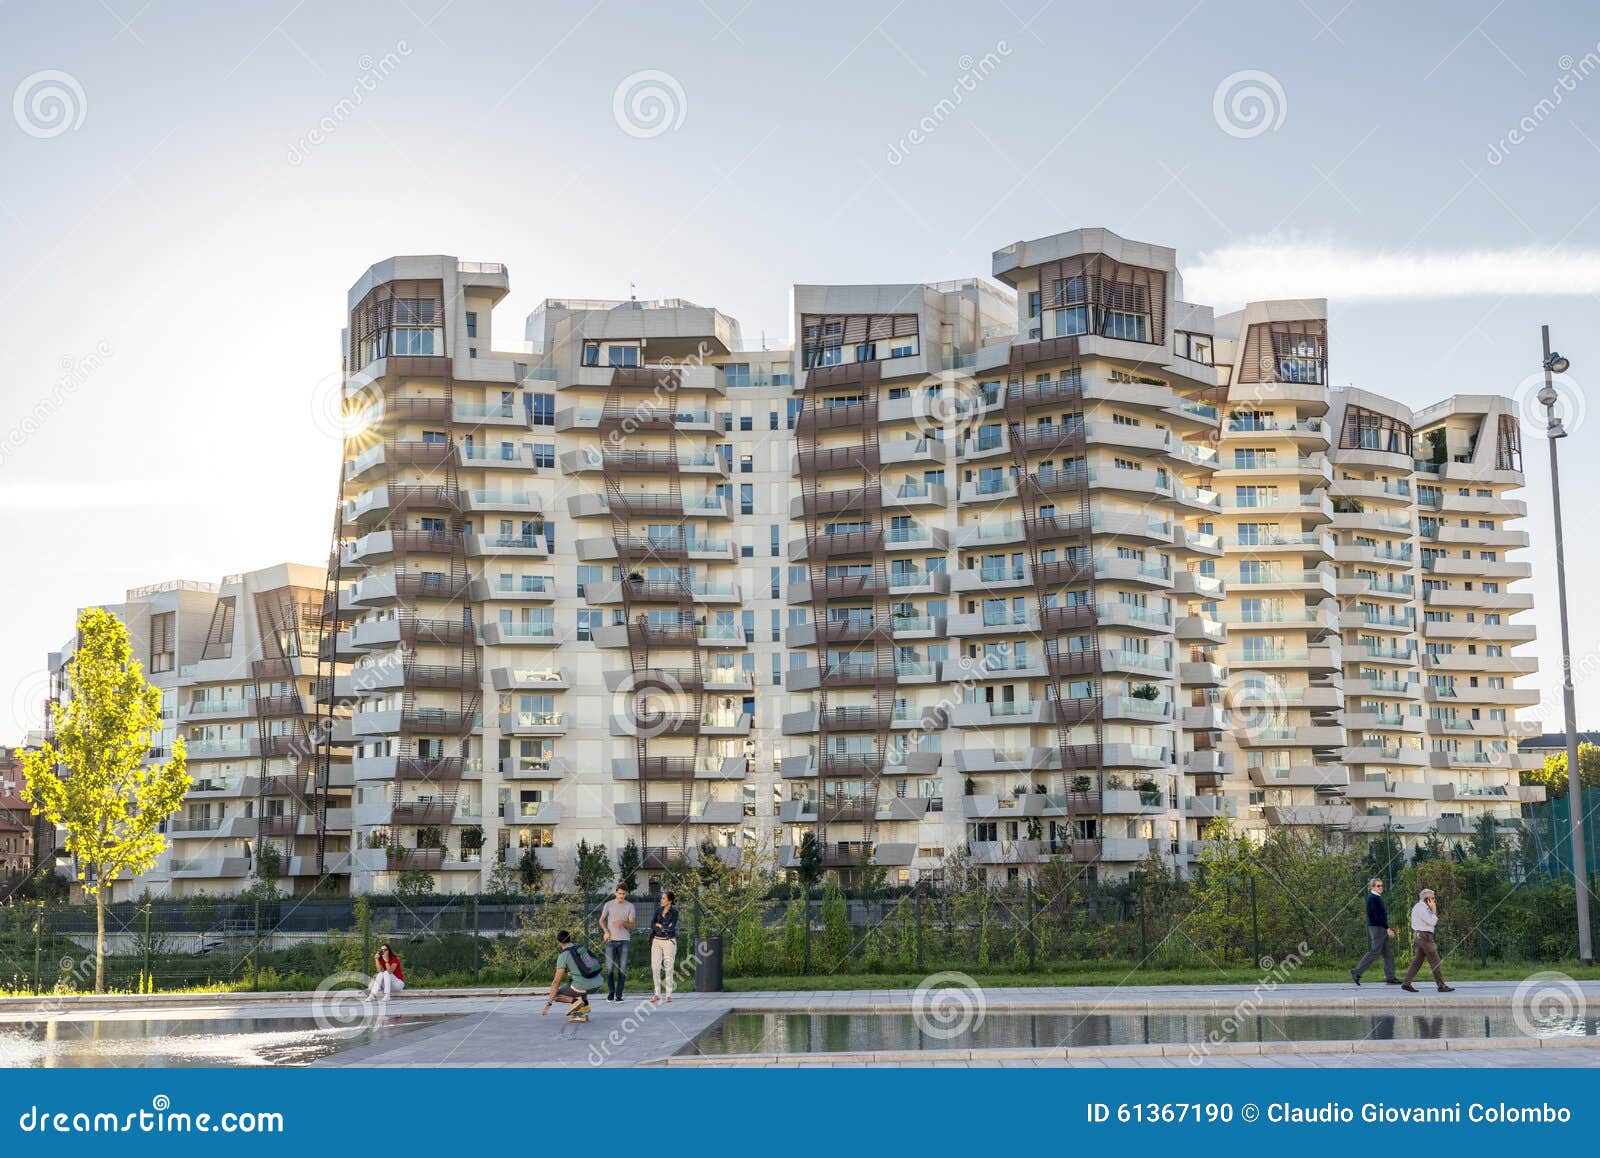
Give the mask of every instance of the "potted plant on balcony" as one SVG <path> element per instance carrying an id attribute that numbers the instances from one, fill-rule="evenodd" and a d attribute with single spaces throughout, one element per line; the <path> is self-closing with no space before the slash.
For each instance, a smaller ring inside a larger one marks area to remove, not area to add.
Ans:
<path id="1" fill-rule="evenodd" d="M 1133 686 L 1130 691 L 1130 697 L 1152 702 L 1158 699 L 1159 691 L 1155 684 L 1144 683 Z"/>
<path id="2" fill-rule="evenodd" d="M 1126 780 L 1119 774 L 1112 774 L 1106 778 L 1106 787 L 1111 790 L 1122 790 L 1126 788 Z"/>
<path id="3" fill-rule="evenodd" d="M 1137 782 L 1136 787 L 1143 805 L 1158 805 L 1161 801 L 1161 795 L 1159 785 L 1151 779 Z"/>
<path id="4" fill-rule="evenodd" d="M 969 776 L 964 783 L 965 795 L 972 796 L 976 794 L 976 784 L 975 779 Z"/>
<path id="5" fill-rule="evenodd" d="M 1042 822 L 1037 818 L 1032 818 L 1028 820 L 1026 828 L 1026 838 L 1030 841 L 1038 841 L 1042 839 Z"/>
<path id="6" fill-rule="evenodd" d="M 1071 790 L 1076 793 L 1085 794 L 1089 792 L 1092 786 L 1092 780 L 1090 776 L 1082 774 L 1073 776 L 1071 783 Z"/>

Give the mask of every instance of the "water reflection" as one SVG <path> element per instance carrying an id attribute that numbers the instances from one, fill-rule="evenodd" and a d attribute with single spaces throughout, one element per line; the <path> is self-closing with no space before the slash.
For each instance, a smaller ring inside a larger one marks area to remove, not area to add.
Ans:
<path id="1" fill-rule="evenodd" d="M 0 1068 L 167 1067 L 302 1066 L 340 1051 L 390 1037 L 441 1020 L 437 1017 L 391 1015 L 382 1017 L 372 1025 L 324 1029 L 312 1018 L 184 1018 L 160 1019 L 110 1018 L 87 1020 L 54 1019 L 32 1024 L 0 1024 Z"/>
<path id="2" fill-rule="evenodd" d="M 1280 1042 L 1525 1037 L 1510 1011 L 1454 1015 L 1307 1013 L 1225 1015 L 1210 1013 L 992 1013 L 953 1038 L 924 1034 L 911 1014 L 731 1013 L 704 1032 L 680 1052 L 709 1055 L 842 1053 L 1115 1046 L 1139 1044 L 1192 1044 L 1232 1042 Z M 1553 1019 L 1538 1026 L 1538 1036 L 1597 1035 L 1597 1018 Z"/>

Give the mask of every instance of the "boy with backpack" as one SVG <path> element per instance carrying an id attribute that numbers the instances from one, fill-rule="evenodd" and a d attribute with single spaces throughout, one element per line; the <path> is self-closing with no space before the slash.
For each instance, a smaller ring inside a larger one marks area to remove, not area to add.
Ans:
<path id="1" fill-rule="evenodd" d="M 556 935 L 559 951 L 548 1000 L 540 1016 L 547 1015 L 554 1002 L 573 1005 L 567 1016 L 568 1022 L 587 1022 L 590 1011 L 589 995 L 605 984 L 604 973 L 600 963 L 585 946 L 573 942 L 568 931 L 562 930 Z"/>

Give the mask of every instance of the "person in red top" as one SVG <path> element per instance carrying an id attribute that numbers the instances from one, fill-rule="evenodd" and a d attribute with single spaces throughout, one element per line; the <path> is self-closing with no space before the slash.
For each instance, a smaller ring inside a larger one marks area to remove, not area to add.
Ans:
<path id="1" fill-rule="evenodd" d="M 369 989 L 369 997 L 386 1000 L 402 991 L 405 986 L 403 969 L 400 958 L 393 952 L 388 944 L 384 943 L 380 945 L 375 956 L 376 973 Z"/>

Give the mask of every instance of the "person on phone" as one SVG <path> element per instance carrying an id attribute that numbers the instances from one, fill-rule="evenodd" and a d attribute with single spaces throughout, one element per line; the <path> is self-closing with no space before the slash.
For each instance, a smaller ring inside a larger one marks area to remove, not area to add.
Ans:
<path id="1" fill-rule="evenodd" d="M 664 892 L 651 925 L 650 962 L 654 992 L 652 1003 L 660 1003 L 664 986 L 666 1003 L 671 1003 L 674 989 L 674 974 L 677 943 L 678 913 L 675 904 L 675 894 L 671 890 Z"/>
<path id="2" fill-rule="evenodd" d="M 375 974 L 369 988 L 368 997 L 386 1000 L 402 991 L 405 986 L 403 968 L 399 956 L 393 952 L 387 943 L 382 943 L 374 956 Z"/>
<path id="3" fill-rule="evenodd" d="M 1401 986 L 1403 990 L 1415 993 L 1417 989 L 1411 984 L 1425 960 L 1430 967 L 1439 992 L 1446 993 L 1455 991 L 1445 983 L 1435 931 L 1438 923 L 1437 900 L 1433 890 L 1425 888 L 1420 892 L 1418 901 L 1411 910 L 1410 921 L 1415 944 L 1415 955 Z"/>

